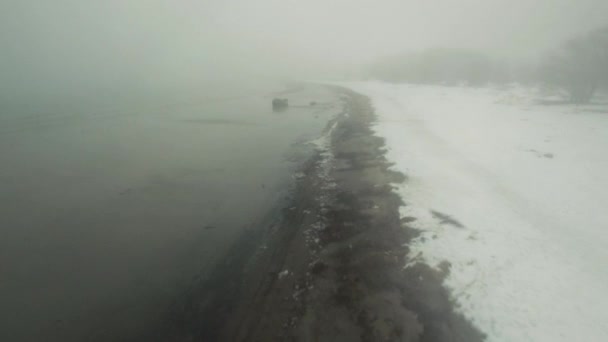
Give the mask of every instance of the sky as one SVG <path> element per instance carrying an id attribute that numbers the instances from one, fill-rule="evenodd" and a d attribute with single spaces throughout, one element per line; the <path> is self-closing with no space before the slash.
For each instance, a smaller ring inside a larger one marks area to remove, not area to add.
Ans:
<path id="1" fill-rule="evenodd" d="M 32 90 L 44 90 L 50 94 L 66 89 L 101 88 L 108 90 L 132 87 L 167 87 L 224 81 L 235 82 L 244 77 L 253 79 L 274 76 L 302 78 L 333 77 L 378 58 L 433 47 L 459 47 L 475 49 L 509 61 L 528 61 L 565 39 L 608 23 L 608 0 L 295 0 L 115 0 L 93 1 L 69 0 L 0 0 L 0 71 L 3 76 L 0 85 L 3 94 L 18 94 Z"/>

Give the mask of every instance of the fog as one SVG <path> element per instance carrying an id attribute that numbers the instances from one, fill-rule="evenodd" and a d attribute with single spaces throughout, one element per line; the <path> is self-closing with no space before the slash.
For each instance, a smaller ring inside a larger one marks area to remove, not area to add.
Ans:
<path id="1" fill-rule="evenodd" d="M 5 0 L 0 4 L 1 86 L 2 102 L 39 100 L 61 96 L 117 96 L 125 92 L 156 92 L 184 90 L 204 86 L 208 90 L 249 80 L 275 78 L 338 78 L 353 75 L 363 65 L 384 56 L 434 47 L 453 47 L 474 49 L 511 61 L 529 60 L 567 38 L 605 24 L 608 2 L 601 0 L 488 0 L 443 0 L 429 1 L 395 0 L 321 1 L 270 0 L 248 1 L 236 0 L 178 1 L 110 1 L 86 2 L 73 0 L 43 1 L 23 1 Z"/>
<path id="2" fill-rule="evenodd" d="M 185 292 L 217 300 L 197 286 L 213 279 L 216 264 L 238 274 L 228 251 L 236 250 L 244 261 L 250 256 L 236 243 L 267 228 L 291 200 L 286 198 L 305 163 L 309 163 L 321 136 L 346 105 L 345 97 L 331 89 L 290 81 L 378 79 L 399 82 L 476 85 L 532 79 L 565 88 L 573 102 L 588 103 L 598 87 L 608 87 L 608 60 L 600 55 L 608 50 L 608 28 L 583 36 L 607 24 L 608 0 L 99 0 L 0 0 L 0 263 L 0 341 L 106 341 L 149 333 L 156 325 L 181 320 L 165 316 L 168 307 L 190 301 Z M 547 58 L 549 52 L 575 37 L 584 37 L 558 58 Z M 289 109 L 273 111 L 271 104 L 274 97 L 289 98 Z M 220 276 L 214 286 L 220 288 L 240 282 Z M 192 316 L 193 328 L 199 329 L 199 316 Z M 524 67 L 545 60 L 543 68 Z M 250 246 L 263 245 L 256 239 Z"/>

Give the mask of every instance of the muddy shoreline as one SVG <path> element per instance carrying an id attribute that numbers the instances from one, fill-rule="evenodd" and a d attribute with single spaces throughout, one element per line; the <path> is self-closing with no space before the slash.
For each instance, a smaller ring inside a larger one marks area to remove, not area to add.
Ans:
<path id="1" fill-rule="evenodd" d="M 196 286 L 172 308 L 170 323 L 157 340 L 186 341 L 482 341 L 483 335 L 454 310 L 448 294 L 440 284 L 444 275 L 420 264 L 405 269 L 408 242 L 418 233 L 406 224 L 414 218 L 400 218 L 398 209 L 403 203 L 393 190 L 394 183 L 406 181 L 405 176 L 389 170 L 391 165 L 384 156 L 384 141 L 373 134 L 371 127 L 375 118 L 371 104 L 367 98 L 342 88 L 335 88 L 341 95 L 344 110 L 336 119 L 328 124 L 328 148 L 309 160 L 300 173 L 289 205 L 256 223 L 265 228 L 242 238 L 231 251 L 230 256 L 216 269 L 213 280 Z"/>

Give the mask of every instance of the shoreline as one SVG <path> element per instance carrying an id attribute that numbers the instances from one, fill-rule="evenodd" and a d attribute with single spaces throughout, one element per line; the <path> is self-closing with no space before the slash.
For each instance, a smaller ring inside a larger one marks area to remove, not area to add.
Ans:
<path id="1" fill-rule="evenodd" d="M 421 263 L 404 269 L 408 252 L 407 244 L 419 233 L 407 225 L 409 218 L 400 218 L 399 209 L 404 203 L 394 190 L 394 184 L 405 181 L 404 175 L 390 170 L 391 164 L 385 157 L 384 140 L 373 133 L 375 115 L 368 98 L 343 88 L 330 87 L 340 94 L 343 104 L 342 114 L 328 123 L 325 133 L 330 133 L 325 150 L 318 143 L 318 153 L 307 162 L 299 173 L 290 203 L 274 219 L 258 222 L 265 227 L 257 236 L 244 237 L 233 249 L 229 276 L 215 282 L 217 292 L 198 289 L 188 301 L 188 308 L 184 309 L 170 334 L 172 341 L 208 340 L 219 341 L 483 341 L 483 335 L 455 310 L 448 294 L 442 286 L 444 275 Z"/>
<path id="2" fill-rule="evenodd" d="M 484 336 L 455 309 L 448 293 L 442 285 L 445 274 L 441 274 L 422 264 L 404 269 L 409 250 L 407 244 L 420 233 L 407 225 L 408 218 L 401 218 L 398 210 L 404 203 L 394 189 L 395 184 L 406 181 L 405 176 L 390 169 L 392 165 L 386 158 L 384 139 L 377 136 L 373 129 L 376 117 L 369 98 L 346 89 L 335 89 L 346 96 L 345 115 L 340 119 L 332 137 L 331 150 L 334 158 L 330 177 L 335 184 L 333 200 L 326 210 L 327 226 L 321 232 L 320 249 L 309 268 L 311 286 L 306 294 L 304 314 L 291 331 L 293 340 L 369 341 L 482 341 Z"/>

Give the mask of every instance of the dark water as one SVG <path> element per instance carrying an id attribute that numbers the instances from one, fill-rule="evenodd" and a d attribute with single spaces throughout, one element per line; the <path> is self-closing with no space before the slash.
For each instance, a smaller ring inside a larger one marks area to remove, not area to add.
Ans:
<path id="1" fill-rule="evenodd" d="M 102 336 L 116 340 L 125 339 L 145 331 L 171 301 L 194 277 L 204 276 L 240 235 L 256 220 L 283 198 L 291 183 L 294 170 L 310 154 L 310 147 L 301 143 L 319 136 L 329 117 L 338 111 L 333 96 L 327 89 L 306 86 L 284 95 L 295 106 L 285 112 L 275 113 L 269 108 L 273 93 L 262 91 L 247 96 L 208 98 L 180 103 L 150 101 L 143 106 L 111 107 L 98 109 L 72 107 L 69 111 L 43 115 L 1 115 L 0 123 L 0 341 L 80 341 Z M 322 104 L 308 107 L 311 100 Z"/>

